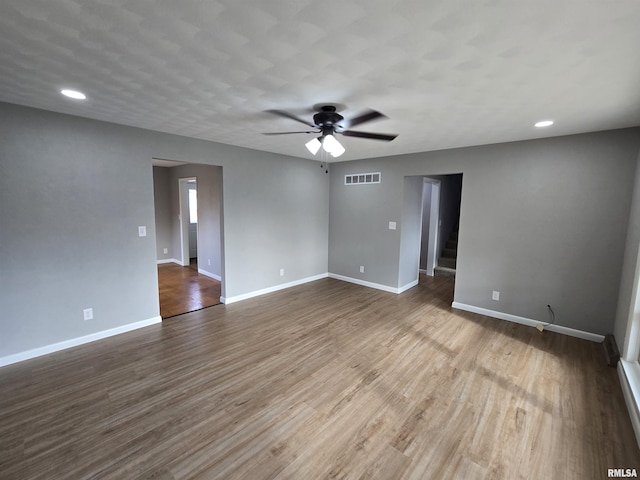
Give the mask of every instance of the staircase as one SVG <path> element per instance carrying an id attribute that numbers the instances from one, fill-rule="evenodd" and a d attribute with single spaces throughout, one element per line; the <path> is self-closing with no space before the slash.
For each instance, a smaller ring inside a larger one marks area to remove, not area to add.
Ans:
<path id="1" fill-rule="evenodd" d="M 442 251 L 441 255 L 438 260 L 438 264 L 434 270 L 434 275 L 442 277 L 455 277 L 456 273 L 457 246 L 458 242 L 458 231 L 456 230 L 451 233 L 448 241 L 446 242 L 445 247 Z"/>

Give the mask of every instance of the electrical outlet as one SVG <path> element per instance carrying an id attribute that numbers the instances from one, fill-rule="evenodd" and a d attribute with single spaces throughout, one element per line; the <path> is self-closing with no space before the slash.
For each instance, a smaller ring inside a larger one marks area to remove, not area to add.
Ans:
<path id="1" fill-rule="evenodd" d="M 208 266 L 211 266 L 211 259 L 208 259 Z"/>
<path id="2" fill-rule="evenodd" d="M 146 226 L 138 226 L 138 233 L 139 237 L 145 237 L 147 234 L 146 230 Z"/>
<path id="3" fill-rule="evenodd" d="M 91 308 L 87 308 L 83 310 L 83 316 L 85 321 L 94 319 L 93 318 L 93 309 Z"/>
<path id="4" fill-rule="evenodd" d="M 285 275 L 285 271 L 284 269 L 280 269 L 280 276 L 284 276 Z"/>
<path id="5" fill-rule="evenodd" d="M 493 291 L 492 296 L 492 300 L 497 301 L 501 300 L 500 299 L 500 292 L 498 291 Z"/>
<path id="6" fill-rule="evenodd" d="M 168 248 L 164 248 L 163 251 L 164 254 L 168 254 Z"/>
<path id="7" fill-rule="evenodd" d="M 361 266 L 359 267 L 360 273 L 364 273 L 365 271 L 365 267 L 363 266 Z"/>

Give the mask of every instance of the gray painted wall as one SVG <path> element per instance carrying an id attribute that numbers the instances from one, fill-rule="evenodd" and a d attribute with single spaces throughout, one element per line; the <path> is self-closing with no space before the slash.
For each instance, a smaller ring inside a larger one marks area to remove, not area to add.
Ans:
<path id="1" fill-rule="evenodd" d="M 223 166 L 224 172 L 223 198 L 224 212 L 225 279 L 222 295 L 232 297 L 327 272 L 329 180 L 317 162 L 85 119 L 7 104 L 0 104 L 0 298 L 3 309 L 0 342 L 0 357 L 21 352 L 159 316 L 152 164 L 152 157 Z M 83 321 L 82 309 L 93 307 L 95 320 Z M 138 238 L 138 225 L 146 225 L 148 237 Z M 279 277 L 279 268 L 286 268 L 286 276 Z"/>
<path id="2" fill-rule="evenodd" d="M 396 288 L 398 284 L 398 277 L 400 229 L 403 195 L 403 176 L 391 175 L 391 164 L 379 159 L 367 162 L 348 162 L 332 164 L 330 172 L 331 180 L 329 227 L 329 272 L 335 274 Z M 379 166 L 388 165 L 381 177 L 381 183 L 366 185 L 344 185 L 344 175 L 380 171 Z M 397 222 L 398 230 L 388 230 L 389 221 Z M 359 273 L 359 265 L 365 266 L 365 274 Z M 395 182 L 399 182 L 401 186 L 391 186 Z M 371 165 L 375 166 L 374 170 L 369 169 Z"/>
<path id="3" fill-rule="evenodd" d="M 422 201 L 423 185 L 424 181 L 423 177 L 405 177 L 404 184 L 402 219 L 399 226 L 401 234 L 400 247 L 398 283 L 397 287 L 401 288 L 410 284 L 418 279 L 419 264 L 420 258 L 420 248 L 422 229 Z"/>
<path id="4" fill-rule="evenodd" d="M 171 219 L 170 192 L 170 183 L 169 168 L 159 167 L 153 166 L 154 193 L 155 228 L 156 236 L 156 256 L 158 260 L 167 260 L 173 258 L 172 224 Z M 167 248 L 167 254 L 164 253 L 164 248 Z"/>
<path id="5" fill-rule="evenodd" d="M 159 314 L 156 263 L 152 173 L 150 152 L 142 142 L 129 141 L 126 128 L 2 104 L 0 108 L 0 198 L 0 224 L 2 228 L 0 250 L 0 303 L 3 307 L 0 357 L 152 318 Z M 95 319 L 83 321 L 84 308 L 93 308 Z M 147 237 L 138 237 L 138 226 L 147 226 Z"/>
<path id="6" fill-rule="evenodd" d="M 622 273 L 620 285 L 614 333 L 618 347 L 623 354 L 628 342 L 629 328 L 633 313 L 631 304 L 633 287 L 640 250 L 640 152 L 639 152 L 635 174 L 635 184 L 632 199 L 632 203 L 627 232 Z"/>
<path id="7" fill-rule="evenodd" d="M 541 321 L 548 320 L 546 305 L 551 304 L 555 310 L 558 324 L 603 335 L 613 330 L 634 176 L 640 142 L 639 128 L 613 131 L 364 160 L 332 165 L 331 178 L 329 264 L 330 272 L 356 278 L 358 260 L 369 265 L 363 280 L 391 287 L 398 285 L 397 269 L 400 234 L 387 230 L 387 222 L 402 217 L 404 176 L 464 173 L 463 181 L 455 302 Z M 349 187 L 343 184 L 343 174 L 381 170 L 383 182 L 376 186 Z M 501 292 L 500 302 L 490 300 L 493 289 Z"/>
<path id="8" fill-rule="evenodd" d="M 640 128 L 333 164 L 329 176 L 310 161 L 0 103 L 0 301 L 2 305 L 0 357 L 157 317 L 158 304 L 152 158 L 164 158 L 223 167 L 224 255 L 222 259 L 224 275 L 223 296 L 234 297 L 328 272 L 354 277 L 392 287 L 399 286 L 404 177 L 464 173 L 458 267 L 455 295 L 456 302 L 546 321 L 546 303 L 555 306 L 558 324 L 596 333 L 611 333 L 616 311 L 627 233 L 640 144 Z M 343 174 L 382 171 L 382 184 L 345 187 Z M 81 309 L 93 307 L 96 319 L 84 322 Z M 489 300 L 494 288 L 502 293 L 500 303 Z M 147 237 L 138 237 L 137 226 L 147 225 Z M 388 221 L 397 221 L 399 230 L 388 230 Z M 630 230 L 633 245 L 638 229 L 635 225 Z M 358 273 L 359 264 L 367 267 L 364 275 Z"/>

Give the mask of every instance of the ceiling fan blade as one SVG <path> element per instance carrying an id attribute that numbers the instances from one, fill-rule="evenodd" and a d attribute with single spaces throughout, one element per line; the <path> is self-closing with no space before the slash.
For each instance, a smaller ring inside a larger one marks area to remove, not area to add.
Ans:
<path id="1" fill-rule="evenodd" d="M 351 130 L 347 130 L 339 133 L 343 134 L 341 135 L 355 137 L 372 139 L 376 140 L 391 141 L 397 137 L 397 134 L 382 134 L 366 132 L 356 131 Z"/>
<path id="2" fill-rule="evenodd" d="M 384 114 L 374 110 L 369 110 L 351 119 L 346 121 L 346 124 L 348 128 L 367 122 L 374 120 L 381 117 L 386 118 Z"/>
<path id="3" fill-rule="evenodd" d="M 316 126 L 288 112 L 281 110 L 273 109 L 269 109 L 271 110 L 266 110 L 266 112 L 270 113 L 287 118 L 288 118 L 311 127 L 315 128 Z"/>
<path id="4" fill-rule="evenodd" d="M 322 133 L 318 131 L 296 131 L 294 132 L 264 132 L 261 134 L 266 135 L 276 135 L 295 134 L 299 134 L 303 133 L 305 134 Z"/>

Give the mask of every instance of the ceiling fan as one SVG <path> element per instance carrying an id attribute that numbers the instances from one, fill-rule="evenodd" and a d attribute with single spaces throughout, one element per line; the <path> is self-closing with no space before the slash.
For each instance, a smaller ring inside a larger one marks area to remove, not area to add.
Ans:
<path id="1" fill-rule="evenodd" d="M 272 109 L 267 112 L 297 121 L 313 129 L 309 130 L 292 132 L 278 132 L 264 133 L 264 135 L 275 135 L 305 133 L 310 134 L 321 134 L 305 144 L 307 148 L 314 156 L 321 147 L 335 158 L 344 153 L 345 149 L 335 138 L 336 134 L 353 137 L 363 138 L 386 141 L 392 141 L 398 135 L 366 132 L 351 130 L 350 128 L 354 126 L 380 118 L 388 118 L 380 112 L 370 109 L 349 120 L 345 120 L 343 116 L 338 113 L 335 105 L 323 105 L 315 108 L 320 111 L 313 116 L 313 123 L 309 122 L 283 110 Z"/>

